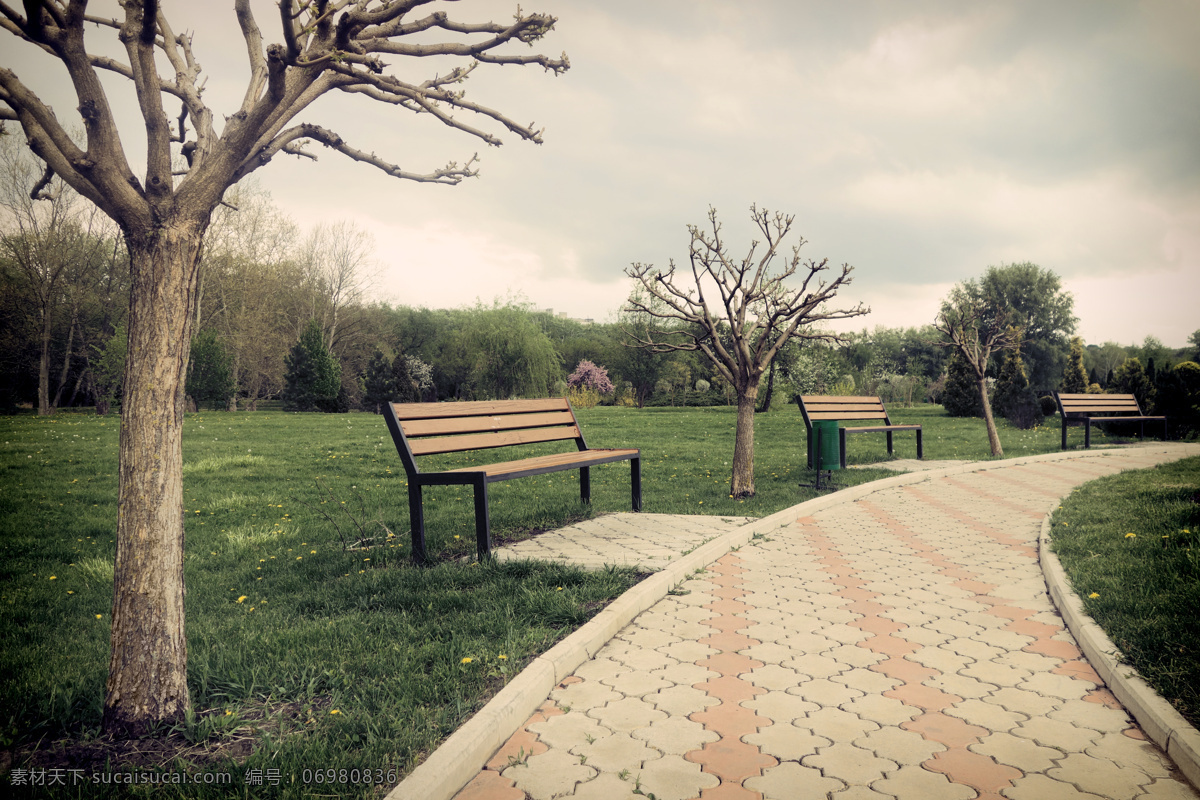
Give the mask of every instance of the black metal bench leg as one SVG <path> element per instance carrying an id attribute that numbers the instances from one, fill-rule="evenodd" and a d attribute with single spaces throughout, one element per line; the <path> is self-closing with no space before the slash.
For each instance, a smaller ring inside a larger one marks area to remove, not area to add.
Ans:
<path id="1" fill-rule="evenodd" d="M 423 564 L 426 560 L 425 534 L 422 501 L 422 487 L 410 478 L 409 489 L 409 504 L 412 547 L 412 558 L 418 564 Z"/>
<path id="2" fill-rule="evenodd" d="M 1061 419 L 1061 450 L 1067 450 L 1067 431 L 1068 425 L 1064 415 Z"/>
<path id="3" fill-rule="evenodd" d="M 1085 424 L 1085 449 L 1090 447 L 1091 420 L 1087 419 L 1084 424 Z"/>
<path id="4" fill-rule="evenodd" d="M 840 465 L 842 469 L 846 469 L 847 462 L 846 459 L 846 429 L 839 427 L 839 449 Z"/>
<path id="5" fill-rule="evenodd" d="M 476 520 L 477 557 L 481 560 L 491 557 L 490 536 L 490 521 L 487 483 L 485 479 L 481 477 L 474 483 L 474 497 Z"/>
<path id="6" fill-rule="evenodd" d="M 580 494 L 582 502 L 590 504 L 591 500 L 590 467 L 580 467 Z"/>
<path id="7" fill-rule="evenodd" d="M 916 432 L 917 457 L 919 461 L 923 459 L 923 447 L 922 430 L 918 429 Z"/>
<path id="8" fill-rule="evenodd" d="M 814 463 L 813 455 L 814 439 L 814 435 L 813 431 L 810 427 L 807 432 L 807 466 L 811 469 Z"/>
<path id="9" fill-rule="evenodd" d="M 631 479 L 632 507 L 633 511 L 638 512 L 642 511 L 642 492 L 641 481 L 640 458 L 635 458 L 631 460 Z"/>
<path id="10" fill-rule="evenodd" d="M 889 430 L 890 431 L 886 431 L 887 443 L 887 451 L 889 456 L 894 454 L 893 432 Z"/>

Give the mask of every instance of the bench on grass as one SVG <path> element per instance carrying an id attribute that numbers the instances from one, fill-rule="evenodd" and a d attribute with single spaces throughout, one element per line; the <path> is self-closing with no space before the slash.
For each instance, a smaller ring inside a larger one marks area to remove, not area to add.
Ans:
<path id="1" fill-rule="evenodd" d="M 887 437 L 887 450 L 889 455 L 893 454 L 893 431 L 916 431 L 917 459 L 923 459 L 922 425 L 892 425 L 880 397 L 832 396 L 799 396 L 798 401 L 807 430 L 808 466 L 813 467 L 813 422 L 821 420 L 881 420 L 884 424 L 862 427 L 839 427 L 839 450 L 841 467 L 846 469 L 846 437 L 848 433 L 885 432 Z"/>
<path id="2" fill-rule="evenodd" d="M 626 460 L 631 461 L 632 510 L 641 511 L 640 451 L 636 449 L 589 449 L 568 400 L 552 399 L 424 403 L 388 403 L 384 406 L 387 423 L 408 476 L 409 506 L 414 559 L 420 563 L 426 560 L 422 487 L 434 485 L 468 485 L 474 488 L 477 552 L 479 558 L 489 557 L 491 548 L 487 485 L 499 481 L 579 468 L 581 500 L 590 502 L 590 466 Z M 417 463 L 417 457 L 445 453 L 465 453 L 487 449 L 566 440 L 573 440 L 578 450 L 435 472 L 422 472 Z"/>
<path id="3" fill-rule="evenodd" d="M 1085 447 L 1089 447 L 1092 422 L 1139 422 L 1139 439 L 1144 439 L 1145 421 L 1161 422 L 1163 426 L 1163 439 L 1167 438 L 1166 416 L 1148 416 L 1143 413 L 1133 394 L 1076 394 L 1055 392 L 1055 396 L 1061 419 L 1061 449 L 1066 450 L 1068 425 L 1083 425 L 1085 429 Z"/>

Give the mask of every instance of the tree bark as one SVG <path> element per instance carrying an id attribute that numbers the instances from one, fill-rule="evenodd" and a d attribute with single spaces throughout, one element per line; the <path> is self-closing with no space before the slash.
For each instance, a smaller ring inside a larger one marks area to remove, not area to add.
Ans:
<path id="1" fill-rule="evenodd" d="M 148 233 L 144 238 L 127 234 L 132 277 L 128 325 L 129 355 L 126 364 L 120 440 L 119 497 L 110 664 L 103 719 L 105 733 L 136 736 L 146 734 L 159 723 L 179 721 L 189 707 L 184 619 L 182 453 L 185 378 L 190 354 L 193 303 L 197 285 L 197 260 L 203 233 L 202 224 L 173 222 Z"/>
<path id="2" fill-rule="evenodd" d="M 757 380 L 752 385 L 739 392 L 734 452 L 731 483 L 731 494 L 736 500 L 753 496 L 756 492 L 754 480 L 754 420 L 758 389 Z"/>
<path id="3" fill-rule="evenodd" d="M 1003 452 L 990 404 L 986 377 L 977 377 L 977 384 L 980 392 L 982 408 L 985 420 L 991 453 L 992 456 L 1002 456 Z"/>

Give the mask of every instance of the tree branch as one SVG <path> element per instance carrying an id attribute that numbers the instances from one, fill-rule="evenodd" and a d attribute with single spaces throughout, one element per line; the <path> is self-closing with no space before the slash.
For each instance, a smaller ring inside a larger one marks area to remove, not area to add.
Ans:
<path id="1" fill-rule="evenodd" d="M 282 132 L 270 143 L 245 161 L 235 175 L 238 180 L 266 163 L 277 153 L 283 151 L 317 160 L 315 156 L 302 150 L 302 140 L 314 140 L 353 159 L 373 166 L 394 177 L 421 182 L 456 184 L 466 177 L 474 177 L 478 173 L 470 167 L 478 159 L 475 155 L 460 168 L 454 161 L 441 169 L 425 174 L 409 172 L 396 165 L 387 162 L 372 153 L 367 153 L 350 146 L 336 133 L 320 126 L 308 124 L 302 124 Z"/>

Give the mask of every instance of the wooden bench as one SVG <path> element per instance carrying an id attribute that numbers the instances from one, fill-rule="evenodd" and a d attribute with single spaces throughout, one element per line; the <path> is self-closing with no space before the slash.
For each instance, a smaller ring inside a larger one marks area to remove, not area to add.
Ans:
<path id="1" fill-rule="evenodd" d="M 1139 438 L 1144 440 L 1144 426 L 1147 421 L 1163 423 L 1163 438 L 1167 439 L 1167 425 L 1165 416 L 1148 416 L 1143 413 L 1133 394 L 1076 394 L 1055 392 L 1055 396 L 1061 419 L 1061 449 L 1067 449 L 1067 433 L 1069 425 L 1083 425 L 1085 429 L 1085 447 L 1090 448 L 1090 435 L 1092 422 L 1139 422 Z"/>
<path id="2" fill-rule="evenodd" d="M 879 397 L 831 396 L 799 396 L 798 401 L 807 430 L 808 466 L 813 467 L 813 422 L 820 420 L 881 420 L 885 424 L 865 427 L 839 427 L 840 466 L 846 469 L 846 437 L 848 433 L 885 432 L 887 436 L 887 450 L 889 455 L 893 454 L 893 431 L 916 431 L 917 459 L 923 459 L 922 425 L 893 425 Z"/>
<path id="3" fill-rule="evenodd" d="M 641 511 L 640 451 L 636 449 L 589 449 L 567 399 L 549 399 L 429 403 L 385 403 L 385 418 L 408 476 L 409 504 L 414 559 L 419 563 L 426 559 L 422 488 L 428 485 L 468 485 L 474 488 L 477 548 L 480 559 L 491 555 L 488 485 L 494 482 L 579 468 L 581 500 L 590 502 L 590 466 L 626 460 L 631 461 L 632 510 Z M 545 455 L 436 472 L 422 472 L 416 457 L 444 453 L 464 453 L 487 449 L 573 439 L 578 451 Z"/>

